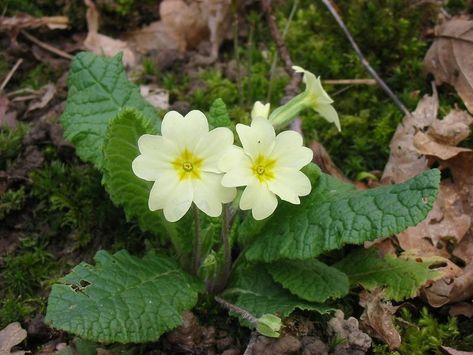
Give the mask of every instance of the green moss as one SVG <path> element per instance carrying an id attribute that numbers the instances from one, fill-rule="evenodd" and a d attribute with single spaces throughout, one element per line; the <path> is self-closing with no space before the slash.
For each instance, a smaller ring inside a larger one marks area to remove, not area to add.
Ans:
<path id="1" fill-rule="evenodd" d="M 10 161 L 17 157 L 21 150 L 21 143 L 23 138 L 28 130 L 28 126 L 25 124 L 19 124 L 14 128 L 5 128 L 0 131 L 0 152 L 2 152 L 0 156 L 0 170 L 4 169 L 9 165 Z"/>
<path id="2" fill-rule="evenodd" d="M 26 79 L 22 83 L 22 87 L 28 87 L 32 88 L 36 90 L 47 84 L 49 81 L 54 81 L 55 77 L 55 73 L 51 69 L 50 67 L 44 64 L 39 64 L 32 69 L 27 75 Z"/>
<path id="3" fill-rule="evenodd" d="M 431 89 L 430 84 L 422 72 L 422 62 L 429 43 L 421 38 L 426 29 L 434 25 L 436 18 L 435 7 L 430 4 L 414 6 L 407 0 L 352 0 L 338 4 L 338 10 L 369 62 L 409 109 L 414 109 L 419 98 L 425 93 L 430 93 Z M 393 133 L 403 116 L 402 112 L 392 103 L 378 86 L 327 86 L 327 90 L 335 101 L 334 106 L 341 116 L 342 134 L 337 134 L 335 129 L 313 114 L 305 114 L 309 121 L 304 124 L 306 136 L 310 139 L 317 138 L 326 146 L 334 160 L 348 175 L 355 176 L 359 171 L 381 170 L 384 166 L 389 153 L 388 146 Z M 293 62 L 311 71 L 325 79 L 344 79 L 369 78 L 359 59 L 331 15 L 321 2 L 302 1 L 289 29 L 286 40 Z M 285 25 L 290 6 L 286 6 L 278 14 L 280 26 Z M 411 95 L 420 89 L 421 96 Z"/>
<path id="4" fill-rule="evenodd" d="M 0 327 L 2 329 L 10 323 L 22 320 L 29 316 L 33 315 L 38 308 L 42 308 L 41 304 L 46 301 L 36 298 L 32 298 L 24 299 L 21 297 L 15 297 L 10 295 L 8 296 L 3 296 L 0 300 Z"/>
<path id="5" fill-rule="evenodd" d="M 420 313 L 420 318 L 416 319 L 405 309 L 401 309 L 401 316 L 407 323 L 413 325 L 407 327 L 402 333 L 402 343 L 400 350 L 402 354 L 422 355 L 423 354 L 442 354 L 441 345 L 449 346 L 457 340 L 459 335 L 456 318 L 449 318 L 446 323 L 439 323 L 433 316 L 429 314 L 428 310 L 424 307 Z"/>
<path id="6" fill-rule="evenodd" d="M 30 0 L 8 0 L 0 2 L 0 9 L 1 13 L 7 16 L 11 16 L 15 15 L 19 13 L 27 13 L 34 16 L 42 16 L 43 13 L 36 3 Z"/>
<path id="7" fill-rule="evenodd" d="M 24 205 L 26 201 L 27 197 L 24 186 L 22 186 L 17 190 L 9 189 L 4 193 L 0 195 L 0 221 L 4 219 L 7 215 L 14 211 L 20 210 Z"/>

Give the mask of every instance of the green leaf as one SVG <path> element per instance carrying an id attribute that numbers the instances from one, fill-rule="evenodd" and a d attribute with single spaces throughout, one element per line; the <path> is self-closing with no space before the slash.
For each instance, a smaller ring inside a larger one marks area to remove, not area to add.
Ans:
<path id="1" fill-rule="evenodd" d="M 276 314 L 283 318 L 287 316 L 297 308 L 307 310 L 313 310 L 323 314 L 332 311 L 332 308 L 322 304 L 308 302 L 303 300 L 292 294 L 274 282 L 270 275 L 261 264 L 248 264 L 242 263 L 235 271 L 231 283 L 223 295 L 228 300 L 239 307 L 244 309 L 257 318 L 262 316 L 267 313 Z M 241 322 L 248 326 L 248 321 Z"/>
<path id="2" fill-rule="evenodd" d="M 129 255 L 125 250 L 112 255 L 105 251 L 98 251 L 95 257 L 96 266 L 85 263 L 78 264 L 71 272 L 63 278 L 62 283 L 53 285 L 48 303 L 46 319 L 53 327 L 75 334 L 85 339 L 102 342 L 136 343 L 154 341 L 158 340 L 161 334 L 182 324 L 181 314 L 195 305 L 197 301 L 197 292 L 200 287 L 195 280 L 181 270 L 173 260 L 166 257 L 148 254 L 142 259 Z"/>
<path id="3" fill-rule="evenodd" d="M 330 298 L 337 298 L 345 296 L 349 290 L 349 282 L 346 274 L 315 259 L 308 260 L 283 260 L 275 262 L 266 266 L 267 271 L 272 275 L 273 279 L 294 294 L 305 300 L 313 302 L 324 302 Z"/>
<path id="4" fill-rule="evenodd" d="M 249 260 L 269 262 L 280 259 L 309 259 L 328 251 L 341 248 L 344 244 L 358 244 L 381 237 L 385 237 L 401 231 L 422 221 L 431 209 L 436 198 L 441 174 L 436 168 L 425 172 L 414 178 L 401 184 L 385 186 L 370 190 L 358 191 L 351 185 L 342 182 L 326 174 L 321 174 L 310 195 L 302 198 L 302 205 L 281 204 L 265 229 L 247 251 L 246 256 Z"/>
<path id="5" fill-rule="evenodd" d="M 415 297 L 419 288 L 429 280 L 437 278 L 440 274 L 439 272 L 428 268 L 438 260 L 431 259 L 426 261 L 411 259 L 397 257 L 389 254 L 382 257 L 373 249 L 362 249 L 351 253 L 350 255 L 333 266 L 347 274 L 352 286 L 360 285 L 366 289 L 372 290 L 378 287 L 386 287 L 385 294 L 387 298 L 397 301 L 401 301 L 407 298 Z"/>
<path id="6" fill-rule="evenodd" d="M 209 111 L 208 118 L 209 124 L 211 129 L 219 127 L 228 127 L 232 126 L 232 122 L 228 114 L 226 106 L 224 102 L 221 98 L 217 98 L 212 104 Z"/>
<path id="7" fill-rule="evenodd" d="M 133 107 L 141 112 L 158 128 L 160 122 L 154 109 L 146 100 L 142 98 L 137 87 L 128 80 L 122 62 L 122 55 L 118 54 L 113 58 L 106 58 L 87 52 L 82 52 L 75 56 L 70 69 L 68 81 L 69 91 L 65 111 L 61 118 L 61 123 L 64 128 L 64 136 L 76 146 L 76 151 L 80 158 L 93 163 L 96 167 L 101 168 L 103 161 L 102 149 L 109 122 L 114 117 L 125 107 Z"/>

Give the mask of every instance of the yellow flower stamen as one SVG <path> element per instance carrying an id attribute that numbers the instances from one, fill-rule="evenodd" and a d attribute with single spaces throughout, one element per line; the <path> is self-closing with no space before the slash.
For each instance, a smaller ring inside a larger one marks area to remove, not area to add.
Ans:
<path id="1" fill-rule="evenodd" d="M 198 157 L 186 148 L 182 152 L 172 163 L 173 168 L 175 169 L 179 177 L 179 180 L 182 181 L 188 179 L 200 179 L 201 174 L 202 159 Z"/>
<path id="2" fill-rule="evenodd" d="M 260 154 L 253 162 L 252 167 L 252 171 L 256 178 L 262 183 L 269 181 L 274 179 L 274 168 L 276 161 L 268 158 Z"/>

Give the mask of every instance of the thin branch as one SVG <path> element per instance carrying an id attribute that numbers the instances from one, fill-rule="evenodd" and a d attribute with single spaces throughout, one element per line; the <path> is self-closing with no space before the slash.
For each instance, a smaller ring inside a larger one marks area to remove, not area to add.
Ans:
<path id="1" fill-rule="evenodd" d="M 336 79 L 330 80 L 322 80 L 322 83 L 332 85 L 375 85 L 377 84 L 376 80 L 372 79 Z"/>
<path id="2" fill-rule="evenodd" d="M 74 57 L 69 54 L 44 42 L 41 41 L 32 35 L 25 31 L 21 31 L 21 34 L 26 37 L 26 38 L 40 47 L 57 55 L 63 58 L 71 60 Z"/>
<path id="3" fill-rule="evenodd" d="M 266 16 L 267 20 L 270 30 L 272 36 L 276 44 L 277 51 L 284 64 L 285 69 L 289 76 L 293 78 L 294 72 L 292 68 L 293 64 L 286 46 L 285 45 L 282 34 L 281 34 L 277 25 L 276 19 L 273 13 L 271 4 L 271 0 L 262 0 L 262 9 Z"/>
<path id="4" fill-rule="evenodd" d="M 364 56 L 361 51 L 350 32 L 341 18 L 335 9 L 330 0 L 321 0 L 328 9 L 333 16 L 352 46 L 359 58 L 366 71 L 375 79 L 378 84 L 386 93 L 396 105 L 406 116 L 410 116 L 412 114 L 410 112 L 399 99 L 389 87 L 371 66 Z"/>
<path id="5" fill-rule="evenodd" d="M 288 31 L 299 4 L 299 0 L 294 0 L 294 2 L 290 13 L 283 31 L 282 35 L 282 39 L 283 41 Z M 268 93 L 267 100 L 269 103 L 271 95 L 272 91 L 272 85 L 277 64 L 278 58 L 278 54 L 276 53 L 271 64 L 270 75 Z M 291 76 L 293 75 L 292 73 Z"/>
<path id="6" fill-rule="evenodd" d="M 17 60 L 17 61 L 13 67 L 9 72 L 3 81 L 0 86 L 0 91 L 2 91 L 6 86 L 16 71 L 23 61 L 23 59 L 21 58 Z"/>
<path id="7" fill-rule="evenodd" d="M 253 331 L 249 342 L 245 351 L 243 355 L 252 355 L 253 353 L 253 348 L 255 347 L 258 336 L 258 332 L 254 331 Z"/>
<path id="8" fill-rule="evenodd" d="M 225 308 L 228 310 L 236 313 L 246 320 L 250 322 L 252 325 L 256 326 L 258 319 L 253 315 L 249 312 L 233 304 L 232 304 L 217 296 L 215 296 L 215 300 Z"/>

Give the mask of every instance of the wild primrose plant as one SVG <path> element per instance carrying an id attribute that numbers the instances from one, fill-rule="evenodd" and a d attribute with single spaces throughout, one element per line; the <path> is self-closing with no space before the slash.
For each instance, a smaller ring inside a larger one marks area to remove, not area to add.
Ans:
<path id="1" fill-rule="evenodd" d="M 216 100 L 207 114 L 194 109 L 184 116 L 174 111 L 168 112 L 160 121 L 154 108 L 141 97 L 137 88 L 127 80 L 120 56 L 110 59 L 82 52 L 74 58 L 70 72 L 67 106 L 61 120 L 67 138 L 73 143 L 80 158 L 93 164 L 103 173 L 103 183 L 113 202 L 124 208 L 127 218 L 162 241 L 160 248 L 141 256 L 130 255 L 125 249 L 114 254 L 101 250 L 95 255 L 95 264 L 81 263 L 53 287 L 49 299 L 46 319 L 52 326 L 91 340 L 122 343 L 155 341 L 164 333 L 180 325 L 182 313 L 196 306 L 199 294 L 208 293 L 240 319 L 241 324 L 268 336 L 278 337 L 281 332 L 281 319 L 291 314 L 296 308 L 321 313 L 331 312 L 333 301 L 348 294 L 350 288 L 361 286 L 369 290 L 384 286 L 387 297 L 398 301 L 415 295 L 419 286 L 437 274 L 429 268 L 430 263 L 413 259 L 410 254 L 381 257 L 375 250 L 359 248 L 330 265 L 318 260 L 320 256 L 349 244 L 359 244 L 390 236 L 422 221 L 430 210 L 436 197 L 440 176 L 438 170 L 430 170 L 404 183 L 361 191 L 324 173 L 312 162 L 312 151 L 306 147 L 300 134 L 285 128 L 302 110 L 311 109 L 340 129 L 339 117 L 318 77 L 298 67 L 294 69 L 302 74 L 307 89 L 286 104 L 271 111 L 269 104 L 254 103 L 250 125 L 236 124 L 230 119 L 222 100 Z"/>

